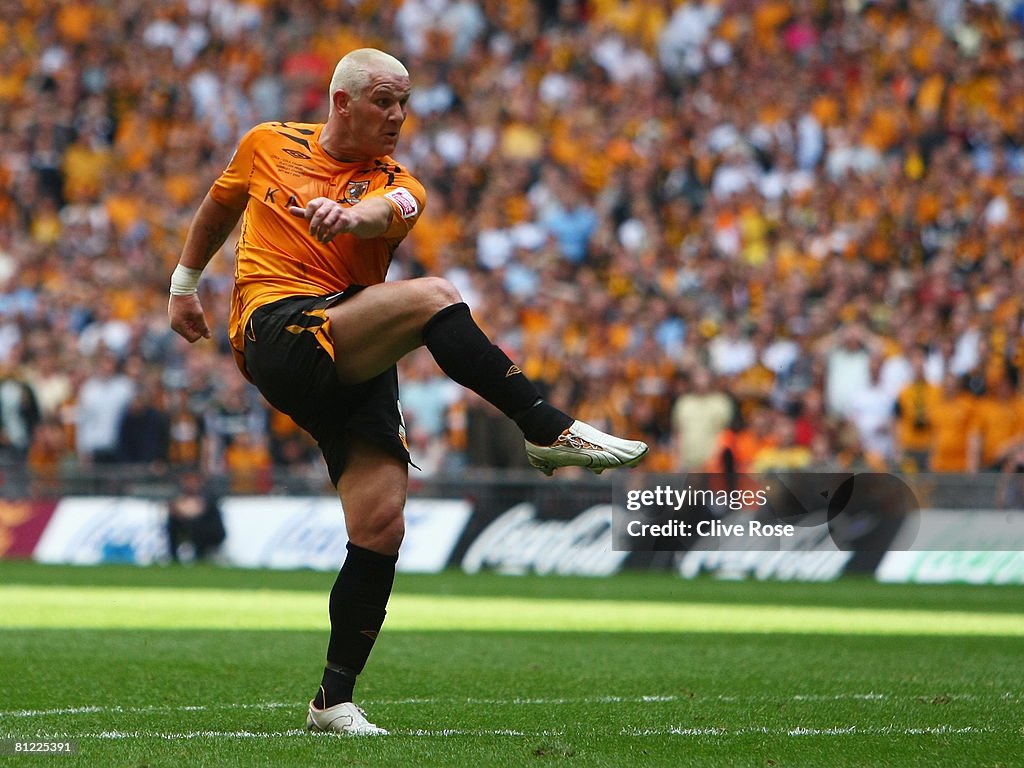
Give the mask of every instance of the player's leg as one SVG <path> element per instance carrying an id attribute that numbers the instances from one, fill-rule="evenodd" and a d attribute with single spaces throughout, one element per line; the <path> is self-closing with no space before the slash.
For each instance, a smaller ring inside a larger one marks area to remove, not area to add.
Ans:
<path id="1" fill-rule="evenodd" d="M 349 541 L 347 555 L 331 592 L 329 606 L 331 629 L 324 673 L 320 688 L 310 706 L 306 725 L 312 730 L 335 731 L 360 735 L 374 735 L 385 732 L 367 721 L 362 713 L 353 703 L 353 693 L 357 675 L 362 672 L 383 623 L 394 579 L 398 552 L 404 533 L 404 510 L 408 481 L 408 465 L 383 449 L 365 441 L 355 441 L 350 445 L 348 459 L 337 485 L 344 510 Z"/>
<path id="2" fill-rule="evenodd" d="M 479 328 L 457 290 L 449 281 L 439 278 L 422 278 L 370 286 L 327 311 L 339 377 L 346 383 L 362 381 L 383 371 L 413 349 L 425 344 L 443 371 L 456 382 L 475 391 L 520 425 L 528 439 L 539 444 L 551 444 L 573 422 L 571 418 L 542 400 L 536 388 L 514 363 Z"/>
<path id="3" fill-rule="evenodd" d="M 386 370 L 411 351 L 423 345 L 423 328 L 438 311 L 463 300 L 450 281 L 438 278 L 419 278 L 367 286 L 326 310 L 330 323 L 329 330 L 334 346 L 336 370 L 343 384 L 352 384 L 368 380 Z"/>
<path id="4" fill-rule="evenodd" d="M 357 386 L 345 387 L 339 381 L 335 367 L 315 334 L 324 317 L 318 299 L 298 297 L 256 310 L 246 331 L 245 367 L 266 399 L 316 439 L 344 507 L 350 546 L 331 593 L 329 605 L 331 632 L 323 683 L 309 707 L 306 726 L 314 730 L 361 734 L 381 734 L 351 701 L 355 677 L 363 668 L 383 619 L 395 572 L 396 555 L 403 536 L 408 454 L 398 403 L 397 372 L 393 369 Z"/>
<path id="5" fill-rule="evenodd" d="M 558 466 L 584 465 L 598 472 L 608 467 L 637 464 L 648 448 L 639 441 L 622 440 L 580 423 L 542 399 L 534 385 L 514 362 L 482 332 L 452 283 L 440 278 L 423 278 L 371 286 L 327 310 L 339 376 L 345 382 L 361 381 L 384 370 L 413 349 L 425 344 L 444 373 L 460 384 L 476 392 L 516 422 L 525 435 L 528 456 L 532 464 L 549 475 Z"/>

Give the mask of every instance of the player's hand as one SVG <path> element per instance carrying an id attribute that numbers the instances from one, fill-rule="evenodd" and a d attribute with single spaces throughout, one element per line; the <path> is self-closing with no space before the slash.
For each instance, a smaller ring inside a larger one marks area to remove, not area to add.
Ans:
<path id="1" fill-rule="evenodd" d="M 168 316 L 171 328 L 189 342 L 192 343 L 201 338 L 210 338 L 211 334 L 206 318 L 197 294 L 170 295 L 168 305 Z"/>
<path id="2" fill-rule="evenodd" d="M 317 197 L 310 201 L 305 208 L 290 206 L 289 211 L 292 215 L 307 219 L 309 223 L 309 233 L 321 243 L 329 243 L 336 235 L 349 232 L 354 224 L 348 208 L 337 202 L 325 197 Z"/>

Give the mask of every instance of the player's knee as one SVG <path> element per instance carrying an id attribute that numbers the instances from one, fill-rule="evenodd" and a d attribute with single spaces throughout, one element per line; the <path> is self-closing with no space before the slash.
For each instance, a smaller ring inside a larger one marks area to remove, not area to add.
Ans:
<path id="1" fill-rule="evenodd" d="M 360 546 L 382 554 L 394 554 L 398 552 L 404 539 L 405 527 L 404 519 L 399 516 L 381 525 L 364 530 Z"/>
<path id="2" fill-rule="evenodd" d="M 350 516 L 348 520 L 348 532 L 350 541 L 359 546 L 383 554 L 394 554 L 398 552 L 404 538 L 405 524 L 402 505 L 385 505 L 375 510 L 372 515 L 360 516 Z"/>
<path id="3" fill-rule="evenodd" d="M 421 286 L 427 297 L 432 309 L 436 311 L 450 305 L 464 301 L 458 290 L 449 280 L 439 277 L 420 277 Z"/>
<path id="4" fill-rule="evenodd" d="M 405 521 L 403 516 L 399 514 L 392 519 L 389 523 L 380 530 L 378 536 L 383 551 L 389 553 L 397 553 L 399 550 L 404 539 L 405 531 Z"/>

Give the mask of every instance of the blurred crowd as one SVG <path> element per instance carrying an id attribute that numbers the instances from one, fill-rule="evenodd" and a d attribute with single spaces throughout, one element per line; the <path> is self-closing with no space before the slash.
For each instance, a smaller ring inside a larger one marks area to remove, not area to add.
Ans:
<path id="1" fill-rule="evenodd" d="M 423 181 L 430 195 L 424 216 L 396 255 L 391 276 L 445 275 L 459 287 L 483 327 L 562 408 L 604 429 L 650 442 L 652 469 L 872 468 L 951 472 L 1024 469 L 1021 313 L 1024 273 L 1024 1 L 541 0 L 505 4 L 496 0 L 147 0 L 0 1 L 0 461 L 26 463 L 41 477 L 109 463 L 227 473 L 238 490 L 267 489 L 275 470 L 322 475 L 318 451 L 286 418 L 270 409 L 232 367 L 225 331 L 234 239 L 206 269 L 200 291 L 216 337 L 191 348 L 166 328 L 166 288 L 192 213 L 245 130 L 263 120 L 323 121 L 333 63 L 354 47 L 379 46 L 404 60 L 415 86 L 398 158 Z M 426 474 L 474 466 L 524 466 L 520 436 L 493 409 L 446 380 L 422 350 L 402 363 L 402 401 L 414 459 Z"/>

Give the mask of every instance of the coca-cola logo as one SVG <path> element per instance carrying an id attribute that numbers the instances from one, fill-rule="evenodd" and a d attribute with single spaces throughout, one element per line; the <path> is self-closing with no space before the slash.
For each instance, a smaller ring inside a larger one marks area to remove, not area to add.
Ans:
<path id="1" fill-rule="evenodd" d="M 347 535 L 341 517 L 333 508 L 328 516 L 314 507 L 288 517 L 276 528 L 268 532 L 264 548 L 260 555 L 260 562 L 276 568 L 311 567 L 321 569 L 334 568 L 344 560 Z"/>
<path id="2" fill-rule="evenodd" d="M 612 551 L 612 505 L 592 506 L 570 520 L 537 519 L 535 506 L 525 501 L 511 508 L 490 523 L 474 540 L 463 557 L 462 566 L 467 573 L 474 573 L 486 568 L 509 574 L 521 574 L 532 572 L 539 574 L 606 576 L 618 572 L 629 553 Z"/>
<path id="3" fill-rule="evenodd" d="M 143 565 L 164 560 L 167 556 L 167 540 L 164 525 L 166 514 L 163 506 L 149 501 L 108 497 L 72 498 L 62 501 L 39 543 L 35 555 L 41 562 L 92 564 L 103 562 L 130 562 Z"/>

